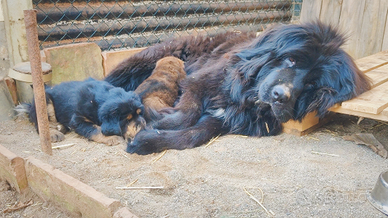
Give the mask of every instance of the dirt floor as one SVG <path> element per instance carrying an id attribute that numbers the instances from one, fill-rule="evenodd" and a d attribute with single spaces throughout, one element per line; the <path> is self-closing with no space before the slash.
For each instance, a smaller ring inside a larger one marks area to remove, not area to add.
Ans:
<path id="1" fill-rule="evenodd" d="M 73 133 L 66 135 L 65 141 L 53 145 L 73 145 L 67 148 L 54 150 L 53 156 L 48 156 L 41 152 L 39 138 L 31 124 L 24 118 L 0 123 L 0 143 L 13 152 L 23 157 L 34 156 L 91 186 L 109 197 L 120 200 L 129 210 L 140 217 L 327 217 L 386 217 L 368 202 L 366 195 L 374 186 L 380 173 L 388 169 L 388 160 L 379 156 L 366 146 L 357 145 L 353 142 L 343 140 L 343 136 L 361 132 L 372 133 L 383 145 L 388 146 L 388 124 L 366 119 L 357 125 L 357 117 L 336 114 L 332 121 L 310 134 L 302 137 L 286 134 L 270 137 L 257 138 L 232 135 L 221 137 L 209 145 L 182 151 L 170 150 L 165 153 L 142 156 L 134 154 L 128 154 L 124 151 L 125 145 L 111 147 L 87 141 Z M 35 203 L 22 211 L 4 217 L 66 217 L 66 213 L 53 216 L 51 208 L 51 215 L 44 216 L 35 214 L 36 208 L 40 207 L 39 213 L 44 212 L 44 208 L 53 207 L 52 204 L 42 203 L 37 207 Z M 14 193 L 2 187 L 0 199 L 9 195 L 10 201 L 1 201 L 0 210 L 4 210 L 17 201 Z M 137 189 L 124 190 L 120 187 L 137 187 Z M 260 203 L 256 203 L 252 198 L 256 198 Z"/>
<path id="2" fill-rule="evenodd" d="M 72 217 L 66 213 L 67 212 L 62 211 L 50 202 L 45 202 L 36 195 L 31 193 L 27 196 L 20 196 L 16 191 L 11 189 L 10 185 L 4 180 L 0 180 L 0 217 L 9 218 L 27 217 L 32 218 L 59 218 Z"/>

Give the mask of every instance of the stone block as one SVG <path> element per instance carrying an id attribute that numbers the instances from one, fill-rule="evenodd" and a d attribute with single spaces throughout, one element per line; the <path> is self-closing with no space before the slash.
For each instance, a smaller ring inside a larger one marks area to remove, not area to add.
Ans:
<path id="1" fill-rule="evenodd" d="M 26 164 L 26 173 L 30 188 L 32 191 L 45 200 L 52 202 L 60 207 L 65 209 L 76 216 L 99 218 L 97 217 L 106 218 L 113 217 L 114 213 L 121 207 L 121 203 L 117 200 L 109 198 L 103 194 L 97 191 L 93 188 L 70 176 L 57 169 L 52 166 L 32 157 L 28 157 Z"/>
<path id="2" fill-rule="evenodd" d="M 103 61 L 103 65 L 105 76 L 106 76 L 120 63 L 124 60 L 137 53 L 145 49 L 146 48 L 135 48 L 131 49 L 118 51 L 114 51 L 102 52 Z"/>
<path id="3" fill-rule="evenodd" d="M 101 50 L 97 44 L 93 43 L 81 43 L 77 44 L 73 44 L 49 48 L 44 49 L 46 60 L 52 67 L 52 85 L 58 84 L 65 81 L 72 81 L 76 80 L 80 81 L 90 77 L 97 79 L 102 79 L 104 76 L 102 65 L 102 61 Z"/>
<path id="4" fill-rule="evenodd" d="M 114 214 L 114 216 L 112 217 L 117 218 L 137 218 L 137 216 L 136 216 L 130 212 L 127 208 L 124 207 L 120 209 Z"/>
<path id="5" fill-rule="evenodd" d="M 28 189 L 28 185 L 25 168 L 25 163 L 23 158 L 19 157 L 15 154 L 10 151 L 6 148 L 0 145 L 0 178 L 4 179 L 16 190 L 20 193 L 25 193 Z"/>

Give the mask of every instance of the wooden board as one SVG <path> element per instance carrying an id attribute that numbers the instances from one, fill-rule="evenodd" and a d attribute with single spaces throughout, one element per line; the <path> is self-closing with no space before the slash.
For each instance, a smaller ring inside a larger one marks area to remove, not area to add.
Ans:
<path id="1" fill-rule="evenodd" d="M 380 85 L 388 81 L 388 65 L 383 65 L 383 66 L 372 70 L 365 74 L 371 79 L 372 83 L 372 88 Z"/>
<path id="2" fill-rule="evenodd" d="M 363 57 L 388 49 L 388 24 L 387 20 L 388 8 L 388 0 L 307 0 L 303 0 L 300 18 L 301 23 L 317 20 L 318 19 L 327 24 L 331 24 L 339 29 L 348 39 L 343 47 L 345 51 L 349 53 L 353 58 L 357 59 Z"/>
<path id="3" fill-rule="evenodd" d="M 300 136 L 305 135 L 313 131 L 323 125 L 327 123 L 331 118 L 334 113 L 329 113 L 325 118 L 321 119 L 320 120 L 317 116 L 316 118 L 316 112 L 312 112 L 312 113 L 307 114 L 305 118 L 300 122 L 299 121 L 291 120 L 286 123 L 283 124 L 283 132 L 290 134 L 296 135 Z"/>
<path id="4" fill-rule="evenodd" d="M 357 60 L 355 62 L 359 68 L 359 69 L 365 73 L 366 73 L 372 70 L 388 64 L 388 53 L 386 50 L 385 52 L 381 52 L 374 55 L 365 57 Z"/>
<path id="5" fill-rule="evenodd" d="M 348 39 L 343 47 L 353 58 L 359 58 L 367 55 L 357 53 L 358 44 L 362 39 L 359 33 L 363 31 L 361 24 L 364 14 L 369 12 L 365 10 L 366 0 L 357 0 L 357 2 L 355 5 L 354 0 L 343 0 L 342 2 L 341 15 L 339 21 L 339 29 L 347 35 L 349 36 Z M 326 16 L 332 16 L 329 12 Z"/>
<path id="6" fill-rule="evenodd" d="M 322 21 L 327 24 L 337 24 L 340 19 L 342 5 L 343 1 L 333 0 L 322 0 L 320 15 L 319 17 L 321 21 Z M 327 16 L 327 14 L 330 14 L 330 16 Z"/>
<path id="7" fill-rule="evenodd" d="M 320 13 L 322 2 L 323 1 L 309 0 L 304 0 L 302 6 L 301 11 L 301 15 L 300 20 L 303 24 L 303 22 L 308 22 L 314 20 L 318 20 Z"/>
<path id="8" fill-rule="evenodd" d="M 388 122 L 388 108 L 384 109 L 381 113 L 377 114 L 370 114 L 352 110 L 345 109 L 340 106 L 335 106 L 330 109 L 330 111 L 337 113 L 345 114 L 350 115 L 367 118 L 383 121 Z"/>
<path id="9" fill-rule="evenodd" d="M 383 111 L 388 105 L 388 83 L 384 83 L 364 93 L 357 97 L 347 101 L 343 102 L 341 107 L 345 109 L 352 110 L 360 112 L 373 114 L 377 114 Z"/>

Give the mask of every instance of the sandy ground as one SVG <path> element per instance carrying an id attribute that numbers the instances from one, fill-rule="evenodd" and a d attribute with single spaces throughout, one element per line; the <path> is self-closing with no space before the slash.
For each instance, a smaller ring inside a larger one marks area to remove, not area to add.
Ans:
<path id="1" fill-rule="evenodd" d="M 316 217 L 386 217 L 367 202 L 366 195 L 374 186 L 380 173 L 388 169 L 388 160 L 377 155 L 370 148 L 345 140 L 341 137 L 355 133 L 366 132 L 373 133 L 382 144 L 388 146 L 388 124 L 365 119 L 358 126 L 356 117 L 336 114 L 332 121 L 310 134 L 302 137 L 286 134 L 270 137 L 259 138 L 230 135 L 222 137 L 209 145 L 182 151 L 170 150 L 163 154 L 154 154 L 143 156 L 124 153 L 125 144 L 111 147 L 87 141 L 73 133 L 66 135 L 65 141 L 53 144 L 53 146 L 70 144 L 74 145 L 65 149 L 55 150 L 53 156 L 46 155 L 40 151 L 39 138 L 31 124 L 25 118 L 0 123 L 0 143 L 13 152 L 23 157 L 33 156 L 56 167 L 66 173 L 95 188 L 109 197 L 120 200 L 131 211 L 140 217 Z M 267 209 L 268 213 L 245 192 L 244 188 Z M 120 187 L 139 187 L 134 190 L 121 190 Z M 0 204 L 1 211 L 7 207 Z M 67 214 L 58 214 L 59 218 Z"/>
<path id="2" fill-rule="evenodd" d="M 11 189 L 10 185 L 4 180 L 0 180 L 0 217 L 7 218 L 17 218 L 21 217 L 38 218 L 59 218 L 72 217 L 64 211 L 62 211 L 50 202 L 46 202 L 41 199 L 36 195 L 31 193 L 25 196 L 20 196 L 16 191 Z"/>

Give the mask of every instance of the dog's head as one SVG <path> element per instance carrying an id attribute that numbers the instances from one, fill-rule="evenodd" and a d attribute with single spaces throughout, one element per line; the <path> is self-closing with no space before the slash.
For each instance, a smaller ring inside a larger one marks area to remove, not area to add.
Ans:
<path id="1" fill-rule="evenodd" d="M 331 106 L 337 103 L 354 97 L 370 88 L 369 80 L 365 76 L 356 66 L 351 57 L 339 47 L 344 43 L 345 39 L 336 29 L 318 22 L 301 25 L 280 25 L 264 32 L 252 43 L 234 55 L 236 74 L 232 86 L 232 90 L 237 90 L 237 85 L 241 89 L 240 93 L 232 92 L 232 99 L 241 101 L 241 95 L 246 99 L 253 101 L 260 106 L 270 107 L 275 117 L 281 122 L 285 122 L 291 119 L 301 120 L 308 112 L 317 111 L 319 116 L 323 116 Z"/>
<path id="2" fill-rule="evenodd" d="M 110 89 L 105 101 L 101 104 L 98 110 L 98 116 L 101 123 L 101 130 L 104 135 L 120 135 L 127 139 L 128 138 L 133 138 L 136 133 L 145 127 L 145 121 L 143 117 L 144 109 L 139 96 L 135 93 L 131 91 L 127 92 L 124 89 L 115 87 L 115 88 Z"/>

